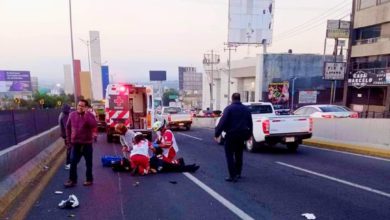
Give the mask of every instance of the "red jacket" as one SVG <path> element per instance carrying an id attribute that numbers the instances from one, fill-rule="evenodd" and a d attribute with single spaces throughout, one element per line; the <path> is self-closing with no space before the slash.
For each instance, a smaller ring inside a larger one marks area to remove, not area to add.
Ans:
<path id="1" fill-rule="evenodd" d="M 69 114 L 69 118 L 66 127 L 66 137 L 69 143 L 75 144 L 73 143 L 83 144 L 92 143 L 93 141 L 93 130 L 97 127 L 97 123 L 95 118 L 92 113 L 86 111 L 85 113 L 81 114 L 76 111 Z"/>

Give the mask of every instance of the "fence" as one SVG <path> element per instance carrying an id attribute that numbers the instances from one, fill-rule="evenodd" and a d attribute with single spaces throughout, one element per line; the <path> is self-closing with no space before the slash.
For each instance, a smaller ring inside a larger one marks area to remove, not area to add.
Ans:
<path id="1" fill-rule="evenodd" d="M 40 109 L 36 110 L 14 110 L 0 111 L 0 151 L 17 144 L 29 138 L 45 131 L 49 129 L 58 125 L 58 117 L 60 113 L 60 109 Z"/>
<path id="2" fill-rule="evenodd" d="M 390 112 L 388 111 L 382 112 L 366 111 L 364 112 L 359 112 L 359 118 L 390 118 Z"/>

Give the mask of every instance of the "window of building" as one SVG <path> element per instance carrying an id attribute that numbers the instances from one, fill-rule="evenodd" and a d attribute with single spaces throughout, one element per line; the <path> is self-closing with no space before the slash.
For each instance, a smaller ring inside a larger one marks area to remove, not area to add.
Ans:
<path id="1" fill-rule="evenodd" d="M 377 0 L 360 0 L 359 2 L 358 9 L 361 9 L 359 10 L 371 7 L 376 5 L 377 4 Z"/>
<path id="2" fill-rule="evenodd" d="M 352 67 L 353 70 L 366 69 L 386 68 L 389 68 L 390 66 L 390 55 L 380 55 L 382 56 L 377 56 L 361 57 L 353 58 L 351 59 Z"/>
<path id="3" fill-rule="evenodd" d="M 356 39 L 354 43 L 355 44 L 360 44 L 375 43 L 380 36 L 381 36 L 381 25 L 376 25 L 374 26 L 373 26 L 361 28 L 354 30 L 355 32 Z"/>

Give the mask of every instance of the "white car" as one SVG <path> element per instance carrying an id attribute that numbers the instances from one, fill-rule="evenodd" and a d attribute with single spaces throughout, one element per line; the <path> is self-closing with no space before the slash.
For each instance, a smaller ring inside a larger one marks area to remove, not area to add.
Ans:
<path id="1" fill-rule="evenodd" d="M 249 103 L 243 103 L 251 112 L 253 124 L 253 133 L 252 138 L 245 142 L 247 150 L 251 152 L 255 151 L 258 146 L 265 144 L 269 146 L 275 145 L 278 143 L 286 144 L 287 148 L 292 151 L 296 151 L 303 139 L 311 138 L 312 134 L 312 119 L 306 116 L 296 116 L 292 115 L 280 116 L 276 115 L 271 103 L 267 102 L 253 102 Z M 225 137 L 225 132 L 223 132 L 219 142 L 222 142 Z M 219 118 L 216 122 L 216 126 L 219 124 Z"/>
<path id="2" fill-rule="evenodd" d="M 300 108 L 296 110 L 293 114 L 296 115 L 309 116 L 312 118 L 329 118 L 327 119 L 334 118 L 358 118 L 358 113 L 356 112 L 351 111 L 347 108 L 343 106 L 331 105 L 308 105 Z"/>

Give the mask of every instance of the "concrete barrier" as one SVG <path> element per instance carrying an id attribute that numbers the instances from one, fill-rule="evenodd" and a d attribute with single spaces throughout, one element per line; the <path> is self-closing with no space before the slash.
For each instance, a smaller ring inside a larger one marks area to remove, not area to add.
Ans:
<path id="1" fill-rule="evenodd" d="M 60 137 L 60 131 L 58 126 L 38 135 L 28 139 L 18 144 L 0 152 L 0 215 L 2 215 L 12 204 L 29 185 L 36 178 L 40 176 L 42 172 L 46 172 L 50 167 L 47 167 L 53 159 L 64 152 L 63 141 Z"/>
<path id="2" fill-rule="evenodd" d="M 315 119 L 313 125 L 313 139 L 317 139 L 322 140 L 336 142 L 361 146 L 373 147 L 382 149 L 386 150 L 390 150 L 390 119 Z"/>
<path id="3" fill-rule="evenodd" d="M 211 128 L 214 129 L 215 127 L 215 125 L 217 118 L 200 118 L 194 117 L 193 120 L 193 124 L 191 124 L 195 127 Z"/>

